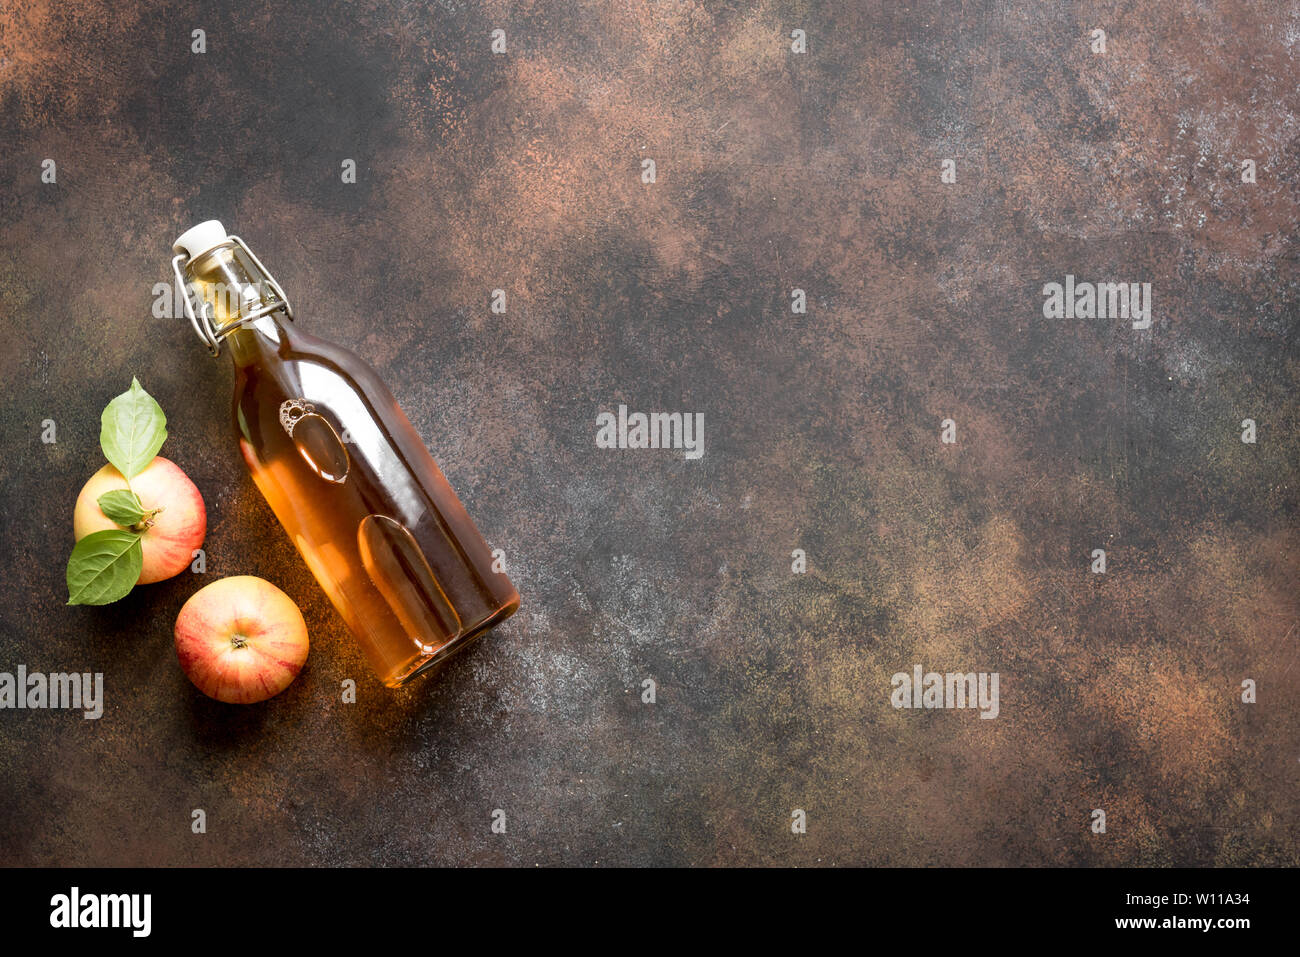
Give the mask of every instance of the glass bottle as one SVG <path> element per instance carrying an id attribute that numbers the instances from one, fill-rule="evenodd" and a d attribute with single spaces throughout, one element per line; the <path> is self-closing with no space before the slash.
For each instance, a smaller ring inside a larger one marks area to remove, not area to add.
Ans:
<path id="1" fill-rule="evenodd" d="M 365 653 L 380 681 L 393 688 L 438 664 L 516 611 L 520 596 L 504 573 L 494 570 L 492 554 L 421 439 L 375 371 L 350 351 L 297 330 L 287 296 L 246 245 L 213 220 L 185 232 L 174 244 L 173 271 L 183 291 L 185 309 L 195 329 L 215 356 L 228 345 L 235 366 L 233 416 L 241 452 L 256 484 Z"/>

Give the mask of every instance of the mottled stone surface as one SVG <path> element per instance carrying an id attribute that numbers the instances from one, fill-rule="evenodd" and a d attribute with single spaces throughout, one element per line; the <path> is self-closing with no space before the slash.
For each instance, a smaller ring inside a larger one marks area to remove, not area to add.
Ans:
<path id="1" fill-rule="evenodd" d="M 8 864 L 1300 864 L 1296 344 L 1300 8 L 1295 2 L 784 3 L 602 2 L 55 3 L 9 0 L 0 14 L 0 372 L 3 376 L 0 669 L 103 671 L 108 708 L 99 722 L 60 712 L 0 711 L 0 862 Z M 229 360 L 211 361 L 184 322 L 150 316 L 175 235 L 211 216 L 239 232 L 274 270 L 311 331 L 352 346 L 383 373 L 523 594 L 521 613 L 434 678 L 395 692 L 381 688 L 243 470 L 228 418 Z M 75 493 L 99 464 L 98 413 L 136 373 L 169 413 L 168 455 L 193 477 L 209 504 L 208 572 L 144 588 L 109 608 L 66 608 L 63 578 Z M 301 603 L 314 643 L 303 677 L 265 706 L 230 708 L 200 697 L 176 666 L 170 625 L 200 584 L 229 574 L 263 575 Z M 595 415 L 618 406 L 704 412 L 706 455 L 597 450 Z M 918 663 L 938 671 L 998 671 L 1002 714 L 892 709 L 889 677 Z M 1065 278 L 1153 283 L 1153 324 L 1043 318 L 1041 286 Z M 1107 549 L 1109 572 L 1089 574 L 1091 549 Z M 191 808 L 207 810 L 208 834 L 190 834 Z M 343 679 L 359 679 L 358 704 L 340 703 Z M 807 809 L 808 834 L 790 834 L 793 808 Z M 794 287 L 807 290 L 807 315 L 789 313 Z M 1258 681 L 1258 704 L 1240 703 L 1242 679 Z M 1089 832 L 1091 809 L 1107 810 L 1107 834 Z M 1240 442 L 1242 419 L 1258 421 L 1258 444 Z M 507 811 L 508 834 L 489 832 L 492 809 Z M 658 682 L 657 705 L 640 703 L 642 679 Z M 808 573 L 791 574 L 792 549 L 808 551 Z M 957 444 L 939 443 L 943 418 L 957 422 Z M 57 161 L 57 184 L 40 183 L 42 159 Z M 490 313 L 492 289 L 507 291 L 507 314 Z M 789 51 L 794 28 L 807 30 L 808 53 Z M 956 159 L 957 183 L 939 182 L 943 159 Z M 494 28 L 506 30 L 508 53 L 490 53 Z M 657 183 L 641 182 L 642 159 L 656 160 Z"/>

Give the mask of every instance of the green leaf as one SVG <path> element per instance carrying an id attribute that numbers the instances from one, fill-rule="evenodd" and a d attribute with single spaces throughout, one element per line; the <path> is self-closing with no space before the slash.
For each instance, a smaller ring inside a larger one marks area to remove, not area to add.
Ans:
<path id="1" fill-rule="evenodd" d="M 131 388 L 111 401 L 103 412 L 100 441 L 105 457 L 129 480 L 140 473 L 153 460 L 167 437 L 166 418 L 160 406 L 140 385 L 137 379 L 133 377 Z"/>
<path id="2" fill-rule="evenodd" d="M 97 500 L 97 504 L 105 516 L 119 525 L 128 527 L 141 521 L 146 517 L 147 513 L 135 492 L 128 489 L 116 489 L 103 494 Z"/>
<path id="3" fill-rule="evenodd" d="M 74 547 L 67 566 L 66 577 L 69 594 L 69 605 L 83 604 L 102 605 L 118 600 L 128 594 L 139 579 L 142 570 L 143 548 L 139 535 L 120 529 L 112 529 L 93 533 L 78 541 Z"/>

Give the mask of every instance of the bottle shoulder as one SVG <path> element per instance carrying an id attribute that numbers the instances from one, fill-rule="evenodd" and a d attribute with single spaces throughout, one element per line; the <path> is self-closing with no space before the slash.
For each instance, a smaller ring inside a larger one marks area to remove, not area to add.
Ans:
<path id="1" fill-rule="evenodd" d="M 376 442 L 382 434 L 404 448 L 405 434 L 410 427 L 391 392 L 373 367 L 354 352 L 335 343 L 295 329 L 284 329 L 275 340 L 265 335 L 252 359 L 237 366 L 234 393 L 234 422 L 242 438 L 256 446 L 295 435 L 295 424 L 306 416 L 311 424 L 322 418 L 346 441 Z M 251 350 L 245 343 L 242 355 L 247 358 Z"/>
<path id="2" fill-rule="evenodd" d="M 240 344 L 241 351 L 236 358 L 236 392 L 246 392 L 276 381 L 288 392 L 331 390 L 350 385 L 353 391 L 387 395 L 388 389 L 372 365 L 355 352 L 335 342 L 307 333 L 292 325 L 278 323 L 271 334 L 255 330 L 256 339 Z"/>

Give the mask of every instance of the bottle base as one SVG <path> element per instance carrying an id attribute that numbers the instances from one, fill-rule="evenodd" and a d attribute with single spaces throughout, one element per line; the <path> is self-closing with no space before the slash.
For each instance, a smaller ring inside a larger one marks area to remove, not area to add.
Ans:
<path id="1" fill-rule="evenodd" d="M 520 599 L 516 597 L 472 628 L 463 633 L 428 656 L 414 659 L 407 670 L 400 672 L 384 681 L 385 687 L 394 688 L 402 686 L 418 676 L 427 674 L 437 670 L 449 659 L 458 652 L 468 647 L 488 631 L 505 621 L 516 612 L 520 604 Z"/>

